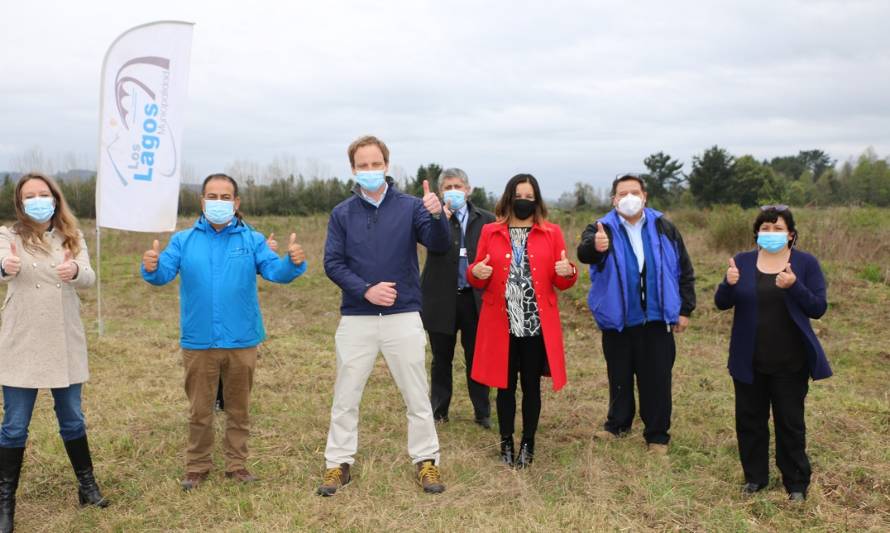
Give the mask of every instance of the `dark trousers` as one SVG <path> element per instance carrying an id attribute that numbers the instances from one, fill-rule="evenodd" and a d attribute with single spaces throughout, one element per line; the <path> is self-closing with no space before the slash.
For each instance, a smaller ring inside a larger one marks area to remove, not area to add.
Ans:
<path id="1" fill-rule="evenodd" d="M 636 411 L 634 388 L 634 375 L 639 392 L 640 416 L 644 425 L 644 437 L 647 443 L 666 444 L 671 440 L 669 433 L 672 410 L 672 369 L 675 359 L 676 352 L 673 334 L 664 322 L 651 322 L 643 325 L 626 328 L 620 331 L 602 331 L 602 346 L 607 365 L 610 398 L 607 419 L 603 428 L 617 435 L 630 430 Z"/>
<path id="2" fill-rule="evenodd" d="M 431 370 L 431 403 L 435 419 L 447 418 L 453 390 L 452 366 L 458 330 L 460 333 L 466 367 L 466 378 L 469 396 L 474 408 L 474 415 L 477 420 L 490 417 L 489 388 L 471 379 L 471 373 L 478 317 L 474 296 L 472 291 L 457 294 L 455 332 L 451 334 L 429 332 L 429 336 L 432 354 Z"/>
<path id="3" fill-rule="evenodd" d="M 782 475 L 783 484 L 788 492 L 805 492 L 810 482 L 811 468 L 806 452 L 806 434 L 804 410 L 804 401 L 808 391 L 809 370 L 806 366 L 798 373 L 769 375 L 755 372 L 753 385 L 734 380 L 735 390 L 736 427 L 740 457 L 746 482 L 767 485 L 769 475 L 769 446 L 770 436 L 769 427 L 770 409 L 772 409 L 776 440 L 776 463 Z"/>
<path id="4" fill-rule="evenodd" d="M 546 368 L 546 349 L 541 335 L 530 337 L 515 337 L 511 334 L 509 350 L 508 389 L 498 389 L 496 400 L 500 434 L 504 437 L 512 436 L 515 429 L 516 398 L 517 380 L 522 384 L 522 402 L 523 440 L 533 440 L 537 429 L 541 408 L 541 378 Z"/>

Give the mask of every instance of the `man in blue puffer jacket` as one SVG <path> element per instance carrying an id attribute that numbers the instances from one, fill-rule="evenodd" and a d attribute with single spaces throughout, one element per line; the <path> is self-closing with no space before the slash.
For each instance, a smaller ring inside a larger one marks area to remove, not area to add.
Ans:
<path id="1" fill-rule="evenodd" d="M 417 244 L 425 245 L 431 252 L 446 253 L 451 247 L 451 230 L 439 199 L 424 181 L 424 198 L 420 199 L 396 190 L 393 180 L 385 176 L 389 166 L 389 150 L 380 139 L 365 135 L 353 142 L 347 152 L 357 184 L 353 196 L 335 207 L 329 220 L 324 260 L 325 273 L 342 290 L 341 319 L 335 335 L 337 370 L 329 431 L 325 453 L 326 471 L 317 494 L 330 497 L 351 479 L 350 471 L 357 449 L 359 408 L 363 391 L 378 354 L 382 353 L 406 404 L 408 424 L 408 453 L 416 467 L 416 479 L 426 493 L 438 493 L 444 491 L 439 472 L 439 445 L 430 401 L 425 362 L 426 337 L 420 315 L 421 301 Z"/>
<path id="2" fill-rule="evenodd" d="M 292 233 L 287 257 L 280 258 L 269 248 L 263 236 L 244 223 L 238 212 L 240 200 L 236 181 L 225 174 L 214 174 L 205 179 L 202 189 L 203 214 L 190 229 L 176 233 L 161 254 L 157 239 L 143 257 L 142 278 L 154 285 L 164 285 L 180 274 L 181 343 L 185 373 L 185 390 L 190 403 L 189 439 L 186 454 L 186 474 L 182 484 L 184 491 L 193 489 L 206 479 L 212 465 L 211 452 L 213 441 L 213 408 L 221 376 L 224 383 L 225 412 L 227 416 L 225 438 L 226 476 L 244 483 L 257 479 L 245 468 L 249 430 L 249 394 L 252 387 L 257 355 L 257 346 L 265 337 L 257 292 L 257 274 L 272 282 L 288 283 L 306 271 L 305 254 Z"/>
<path id="3" fill-rule="evenodd" d="M 621 436 L 629 431 L 635 414 L 634 375 L 639 388 L 640 415 L 645 427 L 643 434 L 650 452 L 661 455 L 667 454 L 672 405 L 671 390 L 671 374 L 675 356 L 674 332 L 682 332 L 688 325 L 689 317 L 695 306 L 694 271 L 679 231 L 656 210 L 644 207 L 646 200 L 645 182 L 637 175 L 624 175 L 613 181 L 612 193 L 613 210 L 584 231 L 577 253 L 579 260 L 590 265 L 591 288 L 588 297 L 588 304 L 602 333 L 602 344 L 607 366 L 610 402 L 604 429 L 595 433 L 595 437 L 606 439 Z"/>

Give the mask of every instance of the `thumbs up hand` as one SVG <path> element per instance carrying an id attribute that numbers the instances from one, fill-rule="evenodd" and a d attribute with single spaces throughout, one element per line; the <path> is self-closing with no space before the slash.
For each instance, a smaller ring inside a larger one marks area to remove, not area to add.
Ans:
<path id="1" fill-rule="evenodd" d="M 483 260 L 475 264 L 472 269 L 472 274 L 478 279 L 483 280 L 488 279 L 491 275 L 493 271 L 492 267 L 488 265 L 491 256 L 487 254 Z"/>
<path id="2" fill-rule="evenodd" d="M 10 254 L 2 260 L 2 268 L 6 275 L 11 276 L 17 275 L 21 269 L 21 260 L 17 254 L 17 248 L 14 240 L 10 245 Z"/>
<path id="3" fill-rule="evenodd" d="M 726 272 L 726 278 L 727 282 L 730 286 L 734 286 L 738 282 L 740 275 L 739 270 L 735 263 L 734 258 L 729 258 L 729 266 Z"/>
<path id="4" fill-rule="evenodd" d="M 57 276 L 58 275 L 62 282 L 69 282 L 76 278 L 79 271 L 79 268 L 77 264 L 73 259 L 73 255 L 70 250 L 66 248 L 64 254 L 63 262 L 56 267 Z"/>
<path id="5" fill-rule="evenodd" d="M 146 251 L 143 256 L 143 268 L 149 273 L 157 271 L 160 249 L 159 240 L 154 240 L 151 249 Z"/>
<path id="6" fill-rule="evenodd" d="M 596 251 L 600 253 L 604 253 L 608 250 L 610 242 L 608 235 L 605 231 L 602 223 L 597 221 L 597 231 L 595 235 L 595 247 Z"/>
<path id="7" fill-rule="evenodd" d="M 448 201 L 446 201 L 443 207 L 443 210 L 447 218 L 450 220 L 453 214 L 453 211 L 451 207 L 451 203 L 449 199 Z"/>
<path id="8" fill-rule="evenodd" d="M 277 253 L 278 251 L 278 243 L 276 239 L 275 241 L 274 234 L 275 233 L 270 233 L 270 234 L 266 241 L 267 246 L 274 252 Z"/>
<path id="9" fill-rule="evenodd" d="M 776 284 L 779 288 L 783 289 L 787 289 L 791 287 L 796 281 L 796 276 L 791 268 L 791 264 L 789 262 L 783 271 L 778 274 L 776 278 Z"/>
<path id="10" fill-rule="evenodd" d="M 442 211 L 442 205 L 437 195 L 430 190 L 429 184 L 428 180 L 424 180 L 423 183 L 423 198 L 422 198 L 424 206 L 431 215 L 439 215 Z"/>
<path id="11" fill-rule="evenodd" d="M 291 233 L 289 238 L 288 253 L 293 264 L 297 266 L 301 265 L 305 260 L 306 256 L 301 246 L 297 242 L 296 235 L 295 233 Z"/>
<path id="12" fill-rule="evenodd" d="M 574 275 L 574 269 L 572 265 L 567 258 L 565 249 L 561 253 L 561 257 L 555 264 L 555 270 L 557 274 L 563 277 L 570 277 Z"/>

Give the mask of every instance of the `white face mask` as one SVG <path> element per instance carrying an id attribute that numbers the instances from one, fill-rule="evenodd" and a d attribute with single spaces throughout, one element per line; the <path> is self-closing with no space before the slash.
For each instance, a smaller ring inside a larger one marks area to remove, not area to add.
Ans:
<path id="1" fill-rule="evenodd" d="M 620 199 L 617 206 L 618 212 L 627 217 L 632 217 L 638 214 L 641 210 L 643 206 L 643 201 L 641 197 L 633 194 L 628 194 Z"/>

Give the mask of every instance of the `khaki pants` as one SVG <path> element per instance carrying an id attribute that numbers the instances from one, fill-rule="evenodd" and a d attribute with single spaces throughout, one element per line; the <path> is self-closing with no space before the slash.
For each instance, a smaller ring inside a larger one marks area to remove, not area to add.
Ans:
<path id="1" fill-rule="evenodd" d="M 190 406 L 188 443 L 186 453 L 187 472 L 201 473 L 209 471 L 212 466 L 211 452 L 214 435 L 214 409 L 219 381 L 222 376 L 226 421 L 224 444 L 226 471 L 231 472 L 244 468 L 248 452 L 247 441 L 249 434 L 249 398 L 252 387 L 257 355 L 256 347 L 237 349 L 182 350 L 185 373 L 185 390 Z"/>
<path id="2" fill-rule="evenodd" d="M 344 463 L 353 464 L 358 442 L 359 407 L 365 385 L 373 369 L 377 356 L 381 351 L 406 404 L 408 431 L 408 453 L 414 464 L 429 459 L 439 462 L 439 445 L 430 401 L 425 362 L 426 337 L 418 312 L 388 315 L 356 316 L 342 316 L 335 337 L 337 372 L 325 458 L 327 467 L 332 468 Z"/>

